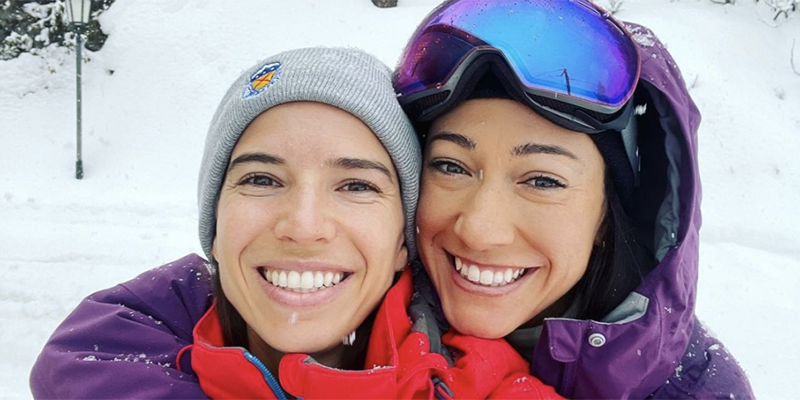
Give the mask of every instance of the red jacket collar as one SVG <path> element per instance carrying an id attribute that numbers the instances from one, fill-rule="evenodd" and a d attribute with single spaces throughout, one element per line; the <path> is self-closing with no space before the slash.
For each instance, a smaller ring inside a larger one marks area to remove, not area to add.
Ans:
<path id="1" fill-rule="evenodd" d="M 198 322 L 193 331 L 194 344 L 191 353 L 191 367 L 197 375 L 202 389 L 211 398 L 217 399 L 224 398 L 279 399 L 272 390 L 266 382 L 263 375 L 259 369 L 245 358 L 245 349 L 238 347 L 224 347 L 223 337 L 220 324 L 216 310 L 216 301 Z"/>
<path id="2" fill-rule="evenodd" d="M 407 270 L 388 293 L 380 307 L 373 326 L 365 363 L 371 369 L 356 371 L 339 370 L 321 365 L 305 354 L 288 354 L 280 361 L 279 374 L 281 386 L 294 396 L 305 398 L 406 398 L 430 396 L 432 373 L 442 378 L 449 376 L 446 360 L 440 355 L 428 353 L 430 346 L 424 334 L 411 331 L 412 325 L 406 311 L 413 292 L 412 274 Z M 215 302 L 194 328 L 194 343 L 191 364 L 199 378 L 202 389 L 212 398 L 246 398 L 277 399 L 260 370 L 245 357 L 244 348 L 224 347 L 220 325 L 217 315 Z"/>

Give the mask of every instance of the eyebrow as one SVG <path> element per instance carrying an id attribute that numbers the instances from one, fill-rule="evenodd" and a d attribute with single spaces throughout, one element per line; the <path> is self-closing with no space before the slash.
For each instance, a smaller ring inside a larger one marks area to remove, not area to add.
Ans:
<path id="1" fill-rule="evenodd" d="M 390 170 L 380 162 L 357 158 L 338 158 L 327 162 L 329 166 L 347 169 L 357 169 L 376 170 L 384 174 L 393 182 L 392 176 Z"/>
<path id="2" fill-rule="evenodd" d="M 280 165 L 284 165 L 285 161 L 283 158 L 273 155 L 262 153 L 247 153 L 238 157 L 232 161 L 228 169 L 229 172 L 232 169 L 237 165 L 241 164 L 254 162 L 267 164 Z"/>
<path id="3" fill-rule="evenodd" d="M 549 145 L 534 143 L 526 143 L 513 148 L 512 153 L 513 156 L 523 156 L 535 154 L 548 154 L 565 156 L 578 161 L 578 157 L 563 147 L 555 145 Z"/>
<path id="4" fill-rule="evenodd" d="M 465 149 L 471 151 L 476 149 L 476 143 L 472 139 L 466 136 L 459 134 L 447 131 L 442 131 L 432 136 L 430 140 L 430 144 L 437 140 L 449 141 Z"/>

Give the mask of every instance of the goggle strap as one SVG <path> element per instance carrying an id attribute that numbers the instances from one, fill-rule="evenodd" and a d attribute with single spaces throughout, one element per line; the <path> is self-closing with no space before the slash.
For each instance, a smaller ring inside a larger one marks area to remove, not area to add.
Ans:
<path id="1" fill-rule="evenodd" d="M 634 178 L 634 186 L 639 188 L 640 182 L 641 162 L 638 144 L 638 120 L 636 117 L 636 113 L 630 113 L 629 121 L 625 127 L 621 131 L 621 136 L 626 153 L 631 164 Z M 633 104 L 633 99 L 629 103 Z"/>
<path id="2" fill-rule="evenodd" d="M 449 92 L 444 100 L 422 112 L 418 119 L 422 121 L 431 121 L 450 109 L 451 105 L 460 103 L 465 100 L 467 95 L 472 92 L 487 74 L 494 74 L 498 79 L 506 92 L 514 99 L 525 104 L 527 97 L 520 88 L 515 75 L 501 55 L 496 53 L 473 53 L 469 62 L 462 63 L 467 67 L 458 69 L 439 90 Z"/>

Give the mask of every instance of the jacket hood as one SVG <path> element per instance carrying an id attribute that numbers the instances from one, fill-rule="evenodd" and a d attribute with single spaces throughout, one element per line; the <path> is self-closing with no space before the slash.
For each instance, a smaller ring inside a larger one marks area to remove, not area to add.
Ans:
<path id="1" fill-rule="evenodd" d="M 564 319 L 546 319 L 539 343 L 534 351 L 531 368 L 535 376 L 556 387 L 562 395 L 572 398 L 645 398 L 663 384 L 678 365 L 686 349 L 695 323 L 694 312 L 698 265 L 698 233 L 701 223 L 699 208 L 701 197 L 697 158 L 697 131 L 700 120 L 699 111 L 689 95 L 683 78 L 675 62 L 665 47 L 648 28 L 626 22 L 626 27 L 639 45 L 642 62 L 640 79 L 634 98 L 637 116 L 639 152 L 641 163 L 639 186 L 635 192 L 633 216 L 643 227 L 639 237 L 655 256 L 658 264 L 647 273 L 639 287 L 601 321 Z"/>

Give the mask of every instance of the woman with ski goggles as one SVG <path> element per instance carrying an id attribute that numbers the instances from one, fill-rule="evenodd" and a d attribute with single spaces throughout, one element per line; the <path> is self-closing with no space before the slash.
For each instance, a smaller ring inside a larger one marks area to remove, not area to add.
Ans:
<path id="1" fill-rule="evenodd" d="M 745 374 L 721 343 L 701 325 L 694 313 L 697 280 L 701 190 L 697 166 L 696 137 L 700 115 L 670 54 L 648 29 L 637 25 L 621 23 L 587 0 L 450 0 L 429 14 L 410 39 L 394 74 L 394 84 L 401 104 L 416 125 L 424 145 L 422 189 L 417 218 L 418 246 L 426 274 L 418 274 L 417 289 L 431 310 L 440 311 L 435 327 L 484 338 L 506 338 L 518 353 L 530 361 L 533 374 L 568 398 L 752 398 L 753 394 Z"/>

